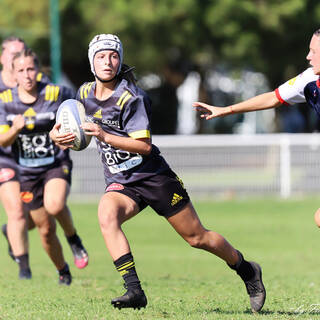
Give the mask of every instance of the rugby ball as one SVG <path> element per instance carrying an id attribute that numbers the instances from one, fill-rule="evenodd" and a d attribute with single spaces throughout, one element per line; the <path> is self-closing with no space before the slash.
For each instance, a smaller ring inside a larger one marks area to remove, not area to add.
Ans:
<path id="1" fill-rule="evenodd" d="M 85 149 L 89 144 L 91 140 L 92 136 L 86 135 L 80 125 L 84 123 L 86 119 L 85 109 L 82 103 L 77 100 L 73 99 L 69 99 L 61 103 L 57 111 L 56 118 L 56 123 L 62 124 L 59 130 L 60 133 L 73 133 L 75 136 L 74 144 L 71 150 L 79 151 Z"/>

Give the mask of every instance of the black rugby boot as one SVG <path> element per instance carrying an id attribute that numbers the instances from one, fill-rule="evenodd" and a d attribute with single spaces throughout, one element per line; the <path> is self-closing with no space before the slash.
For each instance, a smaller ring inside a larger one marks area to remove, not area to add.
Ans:
<path id="1" fill-rule="evenodd" d="M 114 307 L 119 309 L 124 308 L 131 308 L 136 309 L 145 308 L 147 304 L 147 299 L 144 292 L 141 288 L 129 288 L 126 293 L 122 296 L 112 299 L 111 303 Z"/>
<path id="2" fill-rule="evenodd" d="M 58 271 L 59 275 L 59 282 L 57 282 L 61 285 L 70 285 L 72 281 L 72 276 L 70 272 L 68 264 L 67 263 L 63 269 Z"/>
<path id="3" fill-rule="evenodd" d="M 27 280 L 32 278 L 32 274 L 30 268 L 25 268 L 27 269 L 21 269 L 19 272 L 19 279 L 23 280 Z"/>
<path id="4" fill-rule="evenodd" d="M 262 273 L 260 265 L 254 262 L 249 262 L 252 267 L 253 268 L 255 273 L 253 277 L 250 279 L 246 281 L 244 281 L 250 300 L 251 308 L 253 312 L 259 312 L 262 308 L 265 302 L 266 297 L 266 293 L 263 282 L 262 281 Z"/>

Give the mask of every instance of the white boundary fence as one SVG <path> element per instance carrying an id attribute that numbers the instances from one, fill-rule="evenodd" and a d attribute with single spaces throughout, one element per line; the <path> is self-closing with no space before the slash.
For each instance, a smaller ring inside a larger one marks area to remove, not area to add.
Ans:
<path id="1" fill-rule="evenodd" d="M 193 197 L 212 197 L 241 195 L 256 196 L 278 195 L 284 198 L 296 195 L 316 194 L 320 193 L 320 134 L 262 134 L 258 135 L 182 135 L 154 136 L 152 142 L 159 147 L 161 152 L 173 169 L 184 182 L 189 194 Z M 104 184 L 102 167 L 95 148 L 94 142 L 85 151 L 71 153 L 74 162 L 73 183 L 70 196 L 85 200 L 89 197 L 99 197 L 104 192 Z"/>

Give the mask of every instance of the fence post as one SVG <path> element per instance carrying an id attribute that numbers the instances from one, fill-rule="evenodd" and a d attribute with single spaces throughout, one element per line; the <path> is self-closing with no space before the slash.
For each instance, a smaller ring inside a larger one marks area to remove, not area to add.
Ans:
<path id="1" fill-rule="evenodd" d="M 290 141 L 287 137 L 283 137 L 280 141 L 280 194 L 282 198 L 288 198 L 291 194 L 291 160 L 290 145 Z"/>

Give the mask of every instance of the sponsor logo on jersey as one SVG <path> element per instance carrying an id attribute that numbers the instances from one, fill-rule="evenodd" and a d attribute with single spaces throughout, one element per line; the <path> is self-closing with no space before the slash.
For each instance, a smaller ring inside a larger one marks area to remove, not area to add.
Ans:
<path id="1" fill-rule="evenodd" d="M 96 123 L 98 124 L 101 123 L 111 127 L 115 127 L 120 128 L 120 122 L 117 120 L 111 120 L 105 119 L 97 120 L 97 118 L 94 114 L 93 116 L 88 116 L 86 117 L 86 121 Z"/>
<path id="2" fill-rule="evenodd" d="M 102 123 L 112 127 L 116 127 L 119 128 L 120 126 L 119 121 L 115 120 L 108 120 L 102 119 L 101 123 L 102 121 Z"/>
<path id="3" fill-rule="evenodd" d="M 24 203 L 30 203 L 33 199 L 34 196 L 33 193 L 32 193 L 28 191 L 24 191 L 26 192 L 22 192 L 20 193 L 21 199 Z"/>
<path id="4" fill-rule="evenodd" d="M 174 194 L 171 202 L 171 206 L 173 206 L 177 204 L 177 203 L 183 199 L 183 197 L 175 193 Z"/>
<path id="5" fill-rule="evenodd" d="M 298 77 L 293 77 L 295 78 L 290 79 L 288 82 L 289 85 L 293 86 L 297 78 Z"/>
<path id="6" fill-rule="evenodd" d="M 69 167 L 67 165 L 63 165 L 62 168 L 63 173 L 67 176 L 69 173 Z"/>
<path id="7" fill-rule="evenodd" d="M 101 119 L 102 117 L 102 111 L 100 108 L 93 116 L 94 118 L 98 118 Z"/>
<path id="8" fill-rule="evenodd" d="M 0 182 L 4 182 L 8 181 L 14 177 L 15 175 L 15 171 L 13 169 L 9 168 L 4 168 L 0 169 Z"/>
<path id="9" fill-rule="evenodd" d="M 110 191 L 123 190 L 124 188 L 125 187 L 121 184 L 117 183 L 113 183 L 107 187 L 106 192 Z"/>

